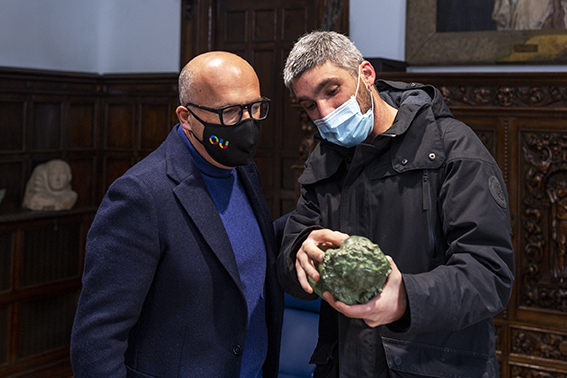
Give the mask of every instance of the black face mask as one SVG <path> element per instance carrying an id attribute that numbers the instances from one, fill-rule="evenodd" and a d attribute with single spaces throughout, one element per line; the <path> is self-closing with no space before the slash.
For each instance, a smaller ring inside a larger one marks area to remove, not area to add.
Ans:
<path id="1" fill-rule="evenodd" d="M 230 167 L 246 165 L 251 161 L 257 149 L 259 142 L 261 126 L 261 122 L 252 118 L 248 118 L 239 122 L 232 126 L 226 126 L 218 124 L 213 124 L 201 121 L 204 126 L 202 141 L 195 137 L 204 147 L 206 151 L 215 161 L 224 166 Z"/>

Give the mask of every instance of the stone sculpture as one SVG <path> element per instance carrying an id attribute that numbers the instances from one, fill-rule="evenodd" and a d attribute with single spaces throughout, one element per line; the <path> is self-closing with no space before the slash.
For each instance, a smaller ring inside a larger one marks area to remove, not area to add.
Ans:
<path id="1" fill-rule="evenodd" d="M 27 182 L 23 204 L 23 207 L 33 210 L 67 210 L 72 208 L 76 202 L 78 196 L 76 192 L 71 189 L 71 182 L 72 176 L 71 169 L 68 163 L 62 160 L 56 159 L 39 165 L 34 169 L 30 178 Z"/>

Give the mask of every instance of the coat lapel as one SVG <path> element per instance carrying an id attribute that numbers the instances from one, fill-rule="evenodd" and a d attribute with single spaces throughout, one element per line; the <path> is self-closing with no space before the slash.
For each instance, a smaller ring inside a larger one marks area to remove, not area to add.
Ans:
<path id="1" fill-rule="evenodd" d="M 174 193 L 185 210 L 200 232 L 204 239 L 218 259 L 241 290 L 242 286 L 232 246 L 221 219 L 199 171 L 192 159 L 191 155 L 174 129 L 168 138 L 167 154 L 166 158 L 167 164 L 167 175 L 179 184 L 174 189 Z"/>

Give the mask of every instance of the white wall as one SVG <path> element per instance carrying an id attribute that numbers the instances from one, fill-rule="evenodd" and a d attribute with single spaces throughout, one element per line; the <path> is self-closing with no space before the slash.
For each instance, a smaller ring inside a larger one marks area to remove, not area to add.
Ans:
<path id="1" fill-rule="evenodd" d="M 181 0 L 0 0 L 0 66 L 99 73 L 126 73 L 179 72 Z M 350 36 L 365 57 L 379 57 L 397 60 L 405 60 L 405 22 L 406 0 L 350 0 Z M 567 65 L 554 66 L 489 66 L 457 67 L 409 67 L 410 72 L 469 72 L 567 71 Z"/>
<path id="2" fill-rule="evenodd" d="M 168 72 L 179 72 L 180 18 L 181 6 L 179 0 L 0 0 L 0 66 L 67 71 L 102 73 Z"/>
<path id="3" fill-rule="evenodd" d="M 405 57 L 405 34 L 406 0 L 350 0 L 350 37 L 365 57 L 378 57 L 404 61 Z M 407 71 L 414 72 L 552 72 L 567 71 L 567 65 L 550 65 L 542 66 L 520 65 L 497 65 L 493 66 L 465 66 L 443 67 L 409 67 Z"/>
<path id="4" fill-rule="evenodd" d="M 149 72 L 179 72 L 181 16 L 181 0 L 99 0 L 102 16 L 99 20 L 100 59 L 98 64 L 99 72 L 108 73 Z"/>
<path id="5" fill-rule="evenodd" d="M 372 58 L 386 58 L 396 60 L 404 60 L 405 38 L 405 22 L 406 0 L 350 0 L 349 19 L 349 36 L 361 52 L 364 57 Z"/>
<path id="6" fill-rule="evenodd" d="M 96 33 L 99 11 L 96 1 L 88 0 L 1 0 L 0 5 L 0 65 L 5 66 L 48 69 L 83 71 L 96 71 L 98 46 Z"/>

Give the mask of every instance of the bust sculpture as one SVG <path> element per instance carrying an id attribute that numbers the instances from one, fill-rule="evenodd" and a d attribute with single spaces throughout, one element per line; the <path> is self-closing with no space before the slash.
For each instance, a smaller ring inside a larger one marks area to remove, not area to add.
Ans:
<path id="1" fill-rule="evenodd" d="M 67 210 L 72 208 L 76 202 L 78 196 L 76 192 L 71 189 L 71 182 L 72 176 L 71 169 L 68 163 L 62 160 L 56 159 L 39 165 L 35 167 L 27 184 L 23 203 L 23 207 L 33 210 Z"/>

